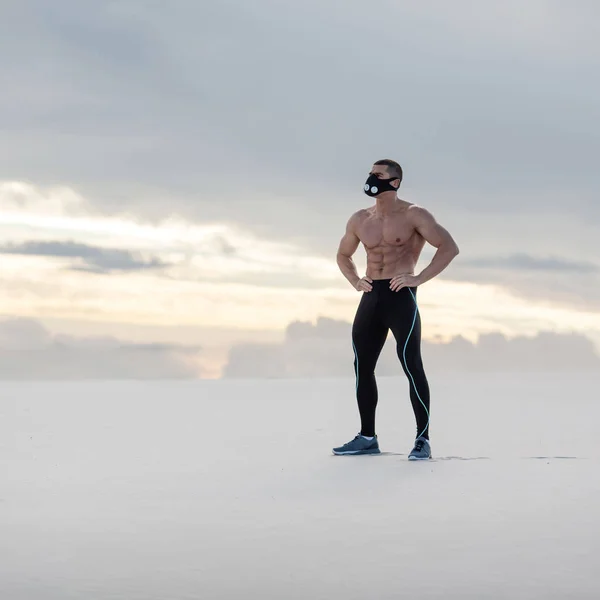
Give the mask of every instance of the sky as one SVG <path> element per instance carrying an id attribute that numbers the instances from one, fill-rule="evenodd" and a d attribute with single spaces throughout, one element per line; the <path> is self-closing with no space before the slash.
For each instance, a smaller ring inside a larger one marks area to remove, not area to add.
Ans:
<path id="1" fill-rule="evenodd" d="M 327 1 L 221 0 L 217 2 L 130 0 L 106 1 L 17 0 L 0 3 L 0 260 L 3 292 L 0 296 L 1 377 L 218 377 L 258 369 L 258 359 L 289 346 L 289 331 L 299 324 L 316 330 L 309 355 L 329 341 L 330 329 L 318 323 L 338 322 L 334 340 L 347 335 L 359 297 L 338 270 L 334 255 L 350 214 L 370 203 L 361 188 L 374 160 L 393 157 L 405 168 L 400 198 L 425 206 L 452 234 L 462 251 L 445 272 L 419 289 L 424 336 L 434 364 L 455 363 L 455 343 L 487 356 L 483 362 L 500 368 L 525 340 L 555 364 L 555 348 L 564 349 L 564 363 L 572 364 L 571 345 L 581 348 L 582 362 L 593 366 L 600 353 L 600 262 L 596 245 L 600 234 L 600 172 L 593 157 L 600 155 L 600 81 L 600 8 L 595 2 L 546 0 L 489 2 Z M 340 344 L 339 358 L 351 374 L 351 361 Z M 473 367 L 470 351 L 461 352 L 463 369 Z M 434 253 L 427 247 L 417 267 L 423 269 Z M 325 372 L 337 369 L 338 358 L 325 359 Z M 292 374 L 307 368 L 302 360 L 289 367 Z M 364 270 L 364 252 L 359 248 L 356 264 Z"/>

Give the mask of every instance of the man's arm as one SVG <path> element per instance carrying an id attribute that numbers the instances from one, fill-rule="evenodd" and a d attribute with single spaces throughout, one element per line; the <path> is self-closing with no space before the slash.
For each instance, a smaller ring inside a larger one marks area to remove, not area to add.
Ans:
<path id="1" fill-rule="evenodd" d="M 430 263 L 417 277 L 420 284 L 424 283 L 435 277 L 442 272 L 459 253 L 459 249 L 455 241 L 451 235 L 444 227 L 439 224 L 430 212 L 421 207 L 413 207 L 411 210 L 413 214 L 413 220 L 415 228 L 426 241 L 437 249 L 437 250 Z"/>
<path id="2" fill-rule="evenodd" d="M 356 233 L 357 216 L 355 213 L 347 222 L 345 234 L 340 241 L 337 253 L 337 263 L 342 273 L 355 289 L 360 279 L 354 262 L 352 257 L 358 247 L 360 241 Z"/>

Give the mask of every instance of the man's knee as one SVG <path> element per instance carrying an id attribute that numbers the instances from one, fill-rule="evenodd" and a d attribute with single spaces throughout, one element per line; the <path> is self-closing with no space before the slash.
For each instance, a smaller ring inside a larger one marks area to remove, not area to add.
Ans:
<path id="1" fill-rule="evenodd" d="M 411 353 L 405 352 L 402 348 L 398 347 L 398 355 L 400 359 L 402 365 L 405 370 L 409 370 L 413 374 L 417 372 L 422 373 L 424 372 L 424 368 L 422 358 L 420 353 Z"/>
<path id="2" fill-rule="evenodd" d="M 354 363 L 355 368 L 362 377 L 367 376 L 373 375 L 375 371 L 376 367 L 376 361 L 370 360 L 360 360 L 355 358 Z"/>

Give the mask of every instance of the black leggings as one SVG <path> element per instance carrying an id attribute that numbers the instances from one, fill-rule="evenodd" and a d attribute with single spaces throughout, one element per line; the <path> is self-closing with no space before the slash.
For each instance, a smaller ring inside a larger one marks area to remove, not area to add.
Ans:
<path id="1" fill-rule="evenodd" d="M 354 364 L 356 380 L 356 393 L 361 422 L 361 434 L 367 436 L 375 436 L 375 415 L 378 398 L 378 392 L 375 377 L 376 364 L 390 329 L 396 341 L 398 356 L 405 374 L 409 380 L 410 397 L 417 427 L 417 436 L 429 437 L 429 418 L 430 398 L 429 387 L 422 363 L 421 352 L 421 323 L 416 298 L 416 288 L 403 288 L 396 292 L 389 288 L 390 280 L 373 280 L 373 289 L 369 292 L 364 292 L 357 310 L 352 329 L 352 339 L 355 356 Z"/>

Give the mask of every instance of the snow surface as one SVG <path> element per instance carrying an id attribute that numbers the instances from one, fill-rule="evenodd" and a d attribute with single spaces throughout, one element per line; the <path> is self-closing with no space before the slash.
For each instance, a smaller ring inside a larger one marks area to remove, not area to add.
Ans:
<path id="1" fill-rule="evenodd" d="M 600 576 L 599 375 L 557 375 L 442 377 L 431 379 L 433 461 L 415 464 L 406 460 L 415 431 L 405 378 L 381 378 L 378 429 L 383 456 L 333 457 L 330 448 L 350 439 L 358 429 L 353 380 L 148 382 L 0 383 L 0 598 L 8 600 L 145 600 L 208 599 L 289 600 L 425 599 L 590 599 L 600 597 Z"/>

